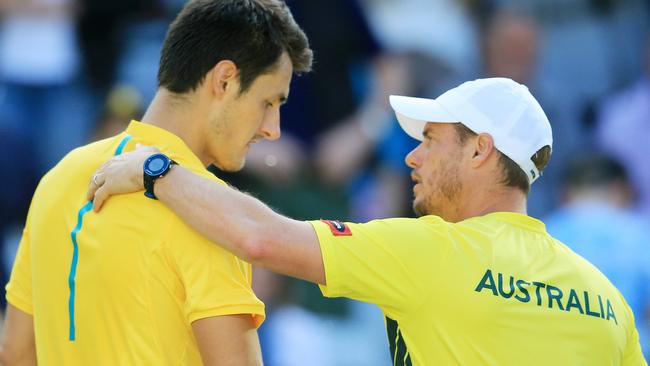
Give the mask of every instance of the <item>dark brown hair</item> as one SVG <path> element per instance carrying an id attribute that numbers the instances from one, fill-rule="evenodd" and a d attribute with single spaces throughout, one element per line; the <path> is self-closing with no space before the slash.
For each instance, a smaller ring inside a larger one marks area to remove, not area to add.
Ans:
<path id="1" fill-rule="evenodd" d="M 240 93 L 244 93 L 258 76 L 272 71 L 282 53 L 287 52 L 292 62 L 295 73 L 310 72 L 313 57 L 306 35 L 296 23 L 283 0 L 193 0 L 187 3 L 170 26 L 162 48 L 158 78 L 159 85 L 175 93 L 185 93 L 196 89 L 203 81 L 207 73 L 220 61 L 227 60 L 233 61 L 239 69 L 240 85 Z"/>
<path id="2" fill-rule="evenodd" d="M 514 187 L 518 188 L 528 195 L 530 188 L 530 184 L 525 173 L 517 163 L 501 152 L 497 150 L 499 157 L 499 162 L 503 169 L 503 175 L 501 183 L 508 187 Z M 536 152 L 531 158 L 537 168 L 541 172 L 546 167 L 550 159 L 551 153 L 551 147 L 547 145 Z M 455 127 L 459 143 L 463 146 L 470 137 L 477 136 L 477 134 L 461 123 L 457 123 Z"/>

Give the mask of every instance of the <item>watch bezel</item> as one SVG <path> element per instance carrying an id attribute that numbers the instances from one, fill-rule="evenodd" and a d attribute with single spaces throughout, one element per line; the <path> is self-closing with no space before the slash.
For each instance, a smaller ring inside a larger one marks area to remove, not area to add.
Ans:
<path id="1" fill-rule="evenodd" d="M 163 154 L 159 153 L 151 156 L 145 161 L 144 168 L 144 173 L 149 176 L 155 178 L 159 177 L 166 173 L 171 165 L 171 159 Z M 159 158 L 163 161 L 163 165 L 160 169 L 154 170 L 150 169 L 150 164 Z"/>

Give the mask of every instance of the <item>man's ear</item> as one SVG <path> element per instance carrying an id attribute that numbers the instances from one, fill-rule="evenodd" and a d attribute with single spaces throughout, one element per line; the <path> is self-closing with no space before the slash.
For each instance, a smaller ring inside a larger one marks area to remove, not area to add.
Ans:
<path id="1" fill-rule="evenodd" d="M 486 133 L 481 133 L 474 140 L 471 145 L 473 149 L 472 163 L 472 167 L 478 167 L 484 164 L 495 151 L 494 142 L 492 136 Z"/>
<path id="2" fill-rule="evenodd" d="M 235 63 L 229 60 L 222 60 L 214 66 L 208 74 L 207 78 L 209 78 L 210 88 L 216 97 L 220 99 L 229 92 L 237 91 L 239 88 L 239 71 Z"/>

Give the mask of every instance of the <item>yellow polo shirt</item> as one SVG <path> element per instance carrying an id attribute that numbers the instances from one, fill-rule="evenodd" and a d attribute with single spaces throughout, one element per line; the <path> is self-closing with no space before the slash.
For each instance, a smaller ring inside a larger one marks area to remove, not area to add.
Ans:
<path id="1" fill-rule="evenodd" d="M 365 224 L 342 223 L 335 221 L 312 221 L 320 242 L 328 285 L 321 287 L 323 294 L 330 297 L 343 296 L 379 305 L 385 315 L 392 365 L 645 365 L 631 311 L 620 294 L 601 272 L 547 233 L 543 223 L 530 217 L 514 213 L 494 213 L 453 224 L 434 216 L 411 219 L 403 218 L 371 221 Z"/>
<path id="2" fill-rule="evenodd" d="M 251 266 L 202 237 L 160 202 L 145 197 L 142 192 L 112 197 L 99 214 L 94 213 L 85 198 L 89 180 L 96 169 L 112 156 L 133 149 L 137 143 L 155 146 L 183 166 L 220 184 L 225 184 L 210 173 L 180 138 L 163 129 L 133 121 L 123 134 L 73 150 L 42 179 L 33 198 L 24 232 L 7 290 L 7 301 L 21 310 L 34 316 L 38 365 L 199 365 L 201 360 L 191 323 L 203 318 L 234 314 L 250 314 L 252 322 L 259 326 L 264 318 L 264 304 L 256 298 L 251 288 Z"/>

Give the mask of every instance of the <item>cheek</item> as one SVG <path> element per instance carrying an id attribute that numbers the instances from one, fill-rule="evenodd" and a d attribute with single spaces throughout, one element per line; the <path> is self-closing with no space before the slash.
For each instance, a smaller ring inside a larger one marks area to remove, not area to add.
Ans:
<path id="1" fill-rule="evenodd" d="M 244 133 L 248 133 L 252 130 L 257 130 L 259 127 L 264 117 L 265 108 L 259 106 L 259 103 L 247 103 L 240 108 L 236 118 L 238 122 L 236 128 L 243 131 Z"/>

